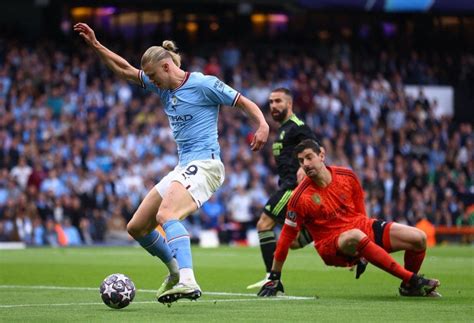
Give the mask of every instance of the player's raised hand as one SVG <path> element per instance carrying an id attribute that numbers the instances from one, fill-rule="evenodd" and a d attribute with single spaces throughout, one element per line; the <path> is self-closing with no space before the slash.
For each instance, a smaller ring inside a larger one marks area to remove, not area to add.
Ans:
<path id="1" fill-rule="evenodd" d="M 259 150 L 264 146 L 267 141 L 269 133 L 269 128 L 268 124 L 264 123 L 266 124 L 260 126 L 257 130 L 251 141 L 250 145 L 252 150 L 254 151 L 258 151 Z"/>
<path id="2" fill-rule="evenodd" d="M 86 41 L 88 45 L 93 46 L 94 42 L 96 42 L 97 41 L 94 30 L 91 28 L 85 23 L 80 22 L 80 23 L 75 24 L 73 28 L 75 30 L 74 31 L 78 32 L 81 37 Z"/>
<path id="3" fill-rule="evenodd" d="M 284 288 L 282 284 L 280 279 L 281 273 L 272 272 L 269 277 L 269 281 L 263 285 L 257 295 L 261 297 L 272 297 L 277 296 L 278 293 L 284 293 Z"/>

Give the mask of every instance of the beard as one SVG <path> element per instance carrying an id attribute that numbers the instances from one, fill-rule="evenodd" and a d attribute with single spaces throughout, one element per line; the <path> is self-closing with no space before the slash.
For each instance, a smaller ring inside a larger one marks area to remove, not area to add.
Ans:
<path id="1" fill-rule="evenodd" d="M 304 169 L 305 174 L 309 177 L 316 175 L 317 175 L 317 172 L 315 168 L 308 168 Z"/>
<path id="2" fill-rule="evenodd" d="M 281 111 L 275 110 L 271 111 L 271 115 L 274 121 L 280 122 L 280 123 L 286 119 L 288 114 L 288 108 L 286 108 Z"/>

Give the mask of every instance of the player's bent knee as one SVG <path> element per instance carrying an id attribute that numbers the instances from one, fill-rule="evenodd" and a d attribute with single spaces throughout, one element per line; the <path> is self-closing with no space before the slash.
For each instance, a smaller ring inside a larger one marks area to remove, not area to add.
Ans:
<path id="1" fill-rule="evenodd" d="M 366 235 L 365 233 L 358 229 L 353 229 L 346 231 L 341 234 L 341 238 L 346 239 L 344 240 L 349 240 L 358 242 L 363 239 Z"/>
<path id="2" fill-rule="evenodd" d="M 355 250 L 355 249 L 359 243 L 366 235 L 365 233 L 358 229 L 352 229 L 345 232 L 344 232 L 340 235 L 338 240 L 339 248 L 344 251 L 345 250 Z"/>
<path id="3" fill-rule="evenodd" d="M 127 225 L 127 232 L 134 238 L 138 238 L 143 236 L 147 234 L 146 230 L 145 230 L 137 225 L 132 219 Z"/>
<path id="4" fill-rule="evenodd" d="M 180 214 L 184 212 L 173 210 L 170 208 L 161 206 L 156 216 L 156 219 L 157 223 L 162 225 L 168 221 L 173 220 L 179 220 L 184 217 Z"/>
<path id="5" fill-rule="evenodd" d="M 162 225 L 168 221 L 173 219 L 171 217 L 168 213 L 161 213 L 159 212 L 156 217 L 156 220 L 158 224 Z"/>
<path id="6" fill-rule="evenodd" d="M 266 215 L 262 214 L 257 222 L 256 228 L 257 226 L 257 231 L 264 231 L 271 230 L 273 229 L 275 225 L 275 221 Z"/>
<path id="7" fill-rule="evenodd" d="M 414 234 L 416 237 L 413 247 L 417 250 L 425 250 L 426 248 L 427 241 L 427 237 L 426 233 L 418 229 L 415 230 Z"/>

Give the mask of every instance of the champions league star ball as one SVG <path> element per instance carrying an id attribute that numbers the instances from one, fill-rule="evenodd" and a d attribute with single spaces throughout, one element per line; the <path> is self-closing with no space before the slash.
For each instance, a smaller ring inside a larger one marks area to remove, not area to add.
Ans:
<path id="1" fill-rule="evenodd" d="M 125 307 L 129 305 L 133 300 L 135 296 L 136 289 L 134 283 L 124 274 L 117 273 L 110 275 L 104 279 L 100 286 L 100 291 L 101 297 L 104 303 L 108 306 L 115 309 L 120 309 Z"/>

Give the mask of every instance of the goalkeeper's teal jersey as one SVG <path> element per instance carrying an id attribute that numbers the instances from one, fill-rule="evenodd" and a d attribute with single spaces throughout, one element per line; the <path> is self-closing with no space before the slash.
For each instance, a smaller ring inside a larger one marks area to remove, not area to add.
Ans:
<path id="1" fill-rule="evenodd" d="M 159 95 L 164 106 L 164 110 L 168 118 L 170 127 L 178 147 L 179 165 L 183 166 L 194 160 L 213 159 L 220 159 L 220 148 L 218 142 L 218 134 L 217 130 L 219 109 L 220 105 L 234 106 L 239 99 L 240 93 L 224 83 L 214 76 L 204 75 L 198 72 L 187 73 L 182 84 L 175 89 L 171 90 L 165 90 L 158 88 L 153 84 L 142 70 L 139 74 L 144 88 Z"/>

